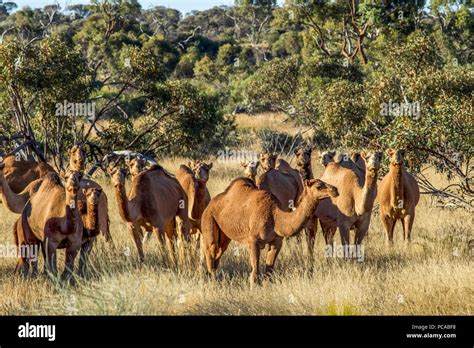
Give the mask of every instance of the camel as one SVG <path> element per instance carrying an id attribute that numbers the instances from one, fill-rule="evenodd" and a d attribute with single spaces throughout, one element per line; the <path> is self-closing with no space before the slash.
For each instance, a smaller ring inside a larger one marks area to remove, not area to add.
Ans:
<path id="1" fill-rule="evenodd" d="M 100 200 L 99 207 L 99 230 L 103 233 L 105 238 L 107 242 L 113 242 L 110 230 L 108 212 L 108 200 L 107 196 L 99 184 L 92 180 L 86 179 L 82 179 L 81 184 L 81 189 L 77 198 L 81 201 L 86 201 L 85 189 L 90 188 L 96 188 L 101 190 Z M 85 167 L 85 153 L 82 147 L 78 145 L 74 145 L 68 152 L 69 158 L 68 171 L 84 171 Z"/>
<path id="2" fill-rule="evenodd" d="M 377 176 L 382 155 L 379 151 L 370 154 L 362 153 L 361 155 L 367 169 L 365 175 L 356 170 L 343 167 L 341 164 L 333 162 L 328 163 L 321 179 L 337 188 L 339 195 L 333 203 L 337 208 L 337 213 L 336 218 L 341 237 L 341 241 L 343 245 L 349 245 L 349 232 L 351 228 L 355 228 L 355 244 L 360 246 L 366 234 L 369 226 L 374 201 L 377 195 Z"/>
<path id="3" fill-rule="evenodd" d="M 61 247 L 66 249 L 65 267 L 61 276 L 62 280 L 69 279 L 73 271 L 75 258 L 82 244 L 83 224 L 78 208 L 77 199 L 82 172 L 71 171 L 66 174 L 64 186 L 58 174 L 50 173 L 45 176 L 37 192 L 33 195 L 24 208 L 20 218 L 15 224 L 15 238 L 18 245 L 41 245 L 45 261 L 45 269 L 54 276 L 57 272 L 56 259 L 56 250 Z M 28 273 L 30 260 L 33 266 L 33 272 L 37 273 L 37 260 L 25 259 L 19 260 L 17 271 L 23 269 L 24 274 Z"/>
<path id="4" fill-rule="evenodd" d="M 283 238 L 296 235 L 304 226 L 320 200 L 331 195 L 337 197 L 337 189 L 319 180 L 309 180 L 305 181 L 304 191 L 299 205 L 294 211 L 288 212 L 280 208 L 280 202 L 271 193 L 258 189 L 253 181 L 247 178 L 236 178 L 224 192 L 213 198 L 203 214 L 202 221 L 203 247 L 208 272 L 213 274 L 217 268 L 220 258 L 227 248 L 231 240 L 247 244 L 250 254 L 250 261 L 252 268 L 250 276 L 250 283 L 254 284 L 258 279 L 259 271 L 259 259 L 260 251 L 266 244 L 270 245 L 266 258 L 266 274 L 272 273 L 276 259 L 281 248 Z"/>
<path id="5" fill-rule="evenodd" d="M 201 231 L 200 221 L 201 217 L 204 210 L 211 200 L 210 194 L 206 186 L 209 177 L 209 173 L 213 165 L 212 163 L 209 164 L 199 161 L 189 162 L 188 165 L 181 165 L 177 172 L 176 177 L 186 194 L 188 201 L 189 216 L 191 224 L 191 235 Z"/>
<path id="6" fill-rule="evenodd" d="M 127 196 L 125 188 L 126 171 L 122 168 L 108 168 L 114 188 L 120 216 L 127 224 L 136 245 L 140 261 L 144 261 L 144 256 L 142 242 L 142 228 L 147 231 L 151 230 L 157 234 L 162 244 L 166 233 L 169 249 L 174 250 L 173 240 L 174 234 L 175 216 L 178 224 L 179 237 L 189 240 L 190 224 L 188 216 L 188 204 L 186 195 L 177 179 L 168 174 L 161 166 L 155 165 L 132 178 L 131 187 Z"/>
<path id="7" fill-rule="evenodd" d="M 415 209 L 420 197 L 419 187 L 415 179 L 405 168 L 403 164 L 404 155 L 404 151 L 400 150 L 389 149 L 387 152 L 390 160 L 390 166 L 388 174 L 382 180 L 379 186 L 378 194 L 377 198 L 380 205 L 380 218 L 387 235 L 387 242 L 393 245 L 393 234 L 395 225 L 398 219 L 401 221 L 404 233 L 403 237 L 404 241 L 410 242 L 412 228 L 415 216 Z"/>
<path id="8" fill-rule="evenodd" d="M 12 155 L 6 156 L 3 160 L 4 167 L 3 171 L 6 181 L 14 193 L 20 193 L 32 182 L 43 177 L 49 173 L 54 173 L 55 171 L 51 166 L 43 162 L 36 162 L 32 160 L 25 160 L 18 154 L 16 155 Z"/>
<path id="9" fill-rule="evenodd" d="M 245 168 L 244 169 L 244 175 L 245 177 L 250 179 L 254 182 L 256 182 L 257 172 L 258 167 L 260 164 L 260 162 L 256 161 L 249 161 L 247 162 L 241 162 L 241 167 Z"/>
<path id="10" fill-rule="evenodd" d="M 331 199 L 323 199 L 317 207 L 315 214 L 320 223 L 324 239 L 327 245 L 332 245 L 334 240 L 333 239 L 337 229 L 337 207 Z M 360 153 L 356 152 L 349 154 L 341 154 L 336 157 L 336 152 L 326 152 L 321 156 L 325 159 L 320 162 L 326 167 L 328 163 L 335 162 L 345 168 L 357 171 L 358 175 L 365 175 L 365 163 Z M 312 245 L 314 245 L 314 238 L 312 241 Z M 317 228 L 316 223 L 314 228 Z"/>

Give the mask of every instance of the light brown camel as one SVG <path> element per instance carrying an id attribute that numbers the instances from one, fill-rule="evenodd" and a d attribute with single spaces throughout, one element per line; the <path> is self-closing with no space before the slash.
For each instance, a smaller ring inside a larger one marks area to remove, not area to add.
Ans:
<path id="1" fill-rule="evenodd" d="M 185 192 L 188 200 L 188 215 L 190 219 L 191 227 L 191 235 L 201 231 L 200 220 L 204 210 L 211 200 L 210 194 L 206 186 L 209 177 L 209 173 L 213 165 L 212 163 L 208 164 L 200 161 L 188 162 L 189 166 L 181 165 L 176 174 L 176 178 Z"/>
<path id="2" fill-rule="evenodd" d="M 68 279 L 72 273 L 76 256 L 82 245 L 83 223 L 78 208 L 77 199 L 82 173 L 75 171 L 66 173 L 64 186 L 58 174 L 50 173 L 45 176 L 37 192 L 33 195 L 24 208 L 20 220 L 15 224 L 17 245 L 41 245 L 45 261 L 45 269 L 55 276 L 57 272 L 56 259 L 56 250 L 61 247 L 66 249 L 65 267 L 61 279 Z M 30 261 L 33 265 L 33 272 L 37 272 L 37 260 L 22 259 L 17 266 L 17 270 L 23 269 L 23 273 L 27 275 Z"/>
<path id="3" fill-rule="evenodd" d="M 26 160 L 18 154 L 16 155 L 9 155 L 3 159 L 4 168 L 3 173 L 7 182 L 14 193 L 19 193 L 22 191 L 32 182 L 43 177 L 47 174 L 55 171 L 51 166 L 43 162 L 37 162 L 27 159 Z"/>
<path id="4" fill-rule="evenodd" d="M 166 240 L 172 252 L 174 248 L 173 241 L 174 235 L 175 217 L 177 221 L 179 238 L 189 240 L 190 223 L 188 216 L 188 204 L 186 195 L 177 179 L 171 176 L 159 165 L 155 165 L 132 178 L 131 186 L 127 196 L 125 189 L 126 170 L 119 168 L 108 168 L 113 183 L 120 216 L 127 224 L 136 245 L 140 260 L 144 260 L 142 240 L 142 228 L 148 231 L 152 229 L 159 238 L 160 242 L 164 241 L 166 233 Z"/>
<path id="5" fill-rule="evenodd" d="M 332 245 L 334 240 L 334 236 L 338 227 L 337 222 L 337 207 L 331 199 L 323 199 L 317 207 L 315 214 L 320 224 L 324 239 L 327 245 Z M 336 152 L 327 152 L 322 156 L 326 159 L 321 162 L 326 168 L 328 163 L 335 162 L 345 168 L 354 170 L 359 175 L 365 176 L 365 163 L 360 154 L 361 153 L 355 152 L 350 155 L 346 154 L 342 154 L 336 157 Z M 315 229 L 318 227 L 315 223 Z"/>
<path id="6" fill-rule="evenodd" d="M 107 242 L 113 242 L 110 230 L 108 211 L 108 200 L 107 196 L 100 185 L 96 182 L 92 180 L 88 179 L 82 179 L 81 184 L 81 189 L 78 195 L 78 199 L 85 202 L 86 200 L 85 189 L 90 188 L 97 188 L 101 190 L 100 200 L 99 207 L 99 229 L 103 234 Z M 85 167 L 85 162 L 86 158 L 85 153 L 82 147 L 78 145 L 74 145 L 71 149 L 68 150 L 69 159 L 68 170 L 71 171 L 84 171 Z"/>
<path id="7" fill-rule="evenodd" d="M 355 228 L 355 244 L 360 246 L 366 234 L 370 223 L 371 214 L 374 202 L 377 195 L 377 176 L 382 155 L 379 151 L 371 154 L 361 153 L 367 169 L 365 175 L 360 174 L 360 172 L 352 169 L 346 168 L 339 164 L 334 162 L 328 163 L 321 179 L 337 188 L 339 195 L 333 202 L 337 207 L 337 223 L 341 236 L 341 241 L 343 245 L 349 245 L 349 232 L 351 228 Z"/>
<path id="8" fill-rule="evenodd" d="M 393 243 L 393 234 L 395 225 L 398 219 L 401 221 L 404 233 L 403 239 L 409 242 L 411 239 L 411 233 L 415 215 L 415 209 L 420 197 L 419 187 L 415 179 L 405 168 L 403 164 L 405 151 L 401 150 L 388 149 L 387 153 L 390 161 L 390 168 L 388 173 L 382 180 L 379 186 L 378 194 L 377 198 L 380 205 L 380 215 L 381 221 L 387 234 L 387 240 L 390 244 Z"/>
<path id="9" fill-rule="evenodd" d="M 214 273 L 222 255 L 227 248 L 231 240 L 246 244 L 249 249 L 252 269 L 250 277 L 251 284 L 258 280 L 260 251 L 267 244 L 271 245 L 266 257 L 266 274 L 272 273 L 284 237 L 290 237 L 296 235 L 304 226 L 320 200 L 331 195 L 337 196 L 337 189 L 318 180 L 306 180 L 305 186 L 299 206 L 293 212 L 286 212 L 280 208 L 280 204 L 272 194 L 257 188 L 253 181 L 247 178 L 236 178 L 224 192 L 213 198 L 204 212 L 202 219 L 203 246 L 208 272 Z"/>
<path id="10" fill-rule="evenodd" d="M 256 161 L 248 161 L 246 162 L 241 162 L 241 167 L 245 168 L 244 169 L 244 175 L 245 177 L 250 179 L 255 182 L 256 182 L 257 172 L 257 170 L 260 164 L 260 162 Z"/>

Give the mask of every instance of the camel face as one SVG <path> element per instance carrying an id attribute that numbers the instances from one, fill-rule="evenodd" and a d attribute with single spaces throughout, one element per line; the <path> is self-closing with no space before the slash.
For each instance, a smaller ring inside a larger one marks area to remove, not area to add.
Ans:
<path id="1" fill-rule="evenodd" d="M 371 152 L 367 153 L 363 152 L 361 155 L 366 164 L 366 168 L 368 171 L 375 172 L 380 168 L 380 164 L 382 157 L 382 153 L 380 152 Z"/>
<path id="2" fill-rule="evenodd" d="M 70 159 L 69 168 L 69 169 L 73 170 L 80 171 L 84 170 L 85 164 L 85 153 L 83 148 L 77 145 L 75 145 L 70 149 L 68 150 L 68 154 Z"/>
<path id="3" fill-rule="evenodd" d="M 124 185 L 126 176 L 126 170 L 123 168 L 114 167 L 116 168 L 110 168 L 109 167 L 108 172 L 111 177 L 111 180 L 114 187 Z"/>
<path id="4" fill-rule="evenodd" d="M 242 162 L 241 165 L 244 169 L 244 175 L 249 178 L 255 178 L 257 174 L 257 170 L 260 163 L 255 161 L 249 161 L 247 162 Z"/>
<path id="5" fill-rule="evenodd" d="M 265 154 L 260 154 L 259 161 L 262 168 L 265 172 L 273 168 L 275 168 L 277 156 L 276 154 L 263 153 Z"/>
<path id="6" fill-rule="evenodd" d="M 297 166 L 302 167 L 309 163 L 311 160 L 312 148 L 308 147 L 304 148 L 302 148 L 295 150 L 295 153 Z"/>
<path id="7" fill-rule="evenodd" d="M 205 162 L 197 161 L 193 163 L 191 163 L 190 168 L 191 166 L 193 172 L 196 179 L 205 182 L 207 182 L 209 178 L 209 173 L 213 166 L 213 163 L 206 164 Z"/>
<path id="8" fill-rule="evenodd" d="M 388 157 L 389 155 L 390 164 L 394 166 L 401 166 L 403 163 L 404 156 L 405 152 L 402 150 L 398 150 L 390 149 L 387 151 Z"/>
<path id="9" fill-rule="evenodd" d="M 98 206 L 100 200 L 100 196 L 102 192 L 102 189 L 98 188 L 89 188 L 85 189 L 85 194 L 88 202 L 89 202 L 95 206 Z"/>
<path id="10" fill-rule="evenodd" d="M 65 179 L 65 187 L 68 192 L 75 195 L 79 191 L 80 187 L 80 182 L 82 178 L 82 172 L 76 171 L 69 171 L 66 175 L 64 179 Z"/>
<path id="11" fill-rule="evenodd" d="M 125 160 L 126 164 L 129 168 L 130 174 L 133 176 L 135 176 L 142 172 L 145 168 L 146 161 L 143 159 L 138 157 L 130 160 Z"/>
<path id="12" fill-rule="evenodd" d="M 323 151 L 325 152 L 321 153 L 319 157 L 320 161 L 321 164 L 326 167 L 328 163 L 333 162 L 335 157 L 336 153 L 335 151 Z"/>
<path id="13" fill-rule="evenodd" d="M 337 197 L 338 193 L 337 188 L 333 186 L 326 183 L 319 179 L 310 179 L 305 181 L 305 189 L 309 190 L 309 191 L 315 200 L 321 200 L 325 198 L 332 197 Z"/>

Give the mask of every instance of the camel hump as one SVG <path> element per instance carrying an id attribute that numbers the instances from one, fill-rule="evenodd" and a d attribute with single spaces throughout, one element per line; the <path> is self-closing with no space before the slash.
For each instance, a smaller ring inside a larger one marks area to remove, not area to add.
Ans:
<path id="1" fill-rule="evenodd" d="M 51 172 L 45 175 L 45 180 L 51 183 L 56 185 L 63 186 L 62 181 L 59 175 L 60 174 L 58 174 L 54 172 Z"/>

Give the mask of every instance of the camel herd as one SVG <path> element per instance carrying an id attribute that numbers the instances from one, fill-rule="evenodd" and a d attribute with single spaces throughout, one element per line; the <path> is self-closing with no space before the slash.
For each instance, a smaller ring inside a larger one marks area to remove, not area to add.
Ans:
<path id="1" fill-rule="evenodd" d="M 304 230 L 307 237 L 309 250 L 313 252 L 318 220 L 321 227 L 326 244 L 333 245 L 335 233 L 338 228 L 342 245 L 350 245 L 350 231 L 355 230 L 354 245 L 361 245 L 368 230 L 375 201 L 379 202 L 381 220 L 387 235 L 387 241 L 392 244 L 394 227 L 397 220 L 401 220 L 406 242 L 410 240 L 416 207 L 420 196 L 417 182 L 403 165 L 404 151 L 387 149 L 390 165 L 388 174 L 378 184 L 378 174 L 382 157 L 380 152 L 341 154 L 326 152 L 320 154 L 320 162 L 325 168 L 320 179 L 314 179 L 311 162 L 312 150 L 309 146 L 295 150 L 296 165 L 294 169 L 288 162 L 270 153 L 261 154 L 258 161 L 242 163 L 244 177 L 234 179 L 224 191 L 212 198 L 206 186 L 211 177 L 212 162 L 196 161 L 181 165 L 174 176 L 156 163 L 148 167 L 146 161 L 139 157 L 126 160 L 124 168 L 115 163 L 108 168 L 120 217 L 127 226 L 136 246 L 140 261 L 144 260 L 143 244 L 152 234 L 156 234 L 160 243 L 165 243 L 174 256 L 174 240 L 187 243 L 197 239 L 209 273 L 214 274 L 220 259 L 232 240 L 247 244 L 251 266 L 250 282 L 255 283 L 259 278 L 260 250 L 268 245 L 265 261 L 265 275 L 272 273 L 285 237 L 291 237 Z M 97 236 L 102 233 L 108 242 L 113 244 L 109 226 L 108 199 L 100 184 L 84 177 L 85 153 L 81 146 L 76 145 L 68 151 L 69 163 L 66 172 L 58 174 L 49 164 L 20 159 L 14 155 L 6 156 L 0 164 L 0 197 L 5 208 L 18 216 L 13 228 L 16 245 L 41 247 L 45 263 L 45 270 L 52 275 L 56 274 L 56 249 L 65 249 L 65 266 L 61 279 L 70 279 L 76 257 L 80 253 L 79 274 L 84 275 L 87 269 L 88 259 Z M 37 261 L 19 252 L 16 271 L 24 275 L 37 273 Z M 130 172 L 130 185 L 127 193 L 125 180 Z"/>

